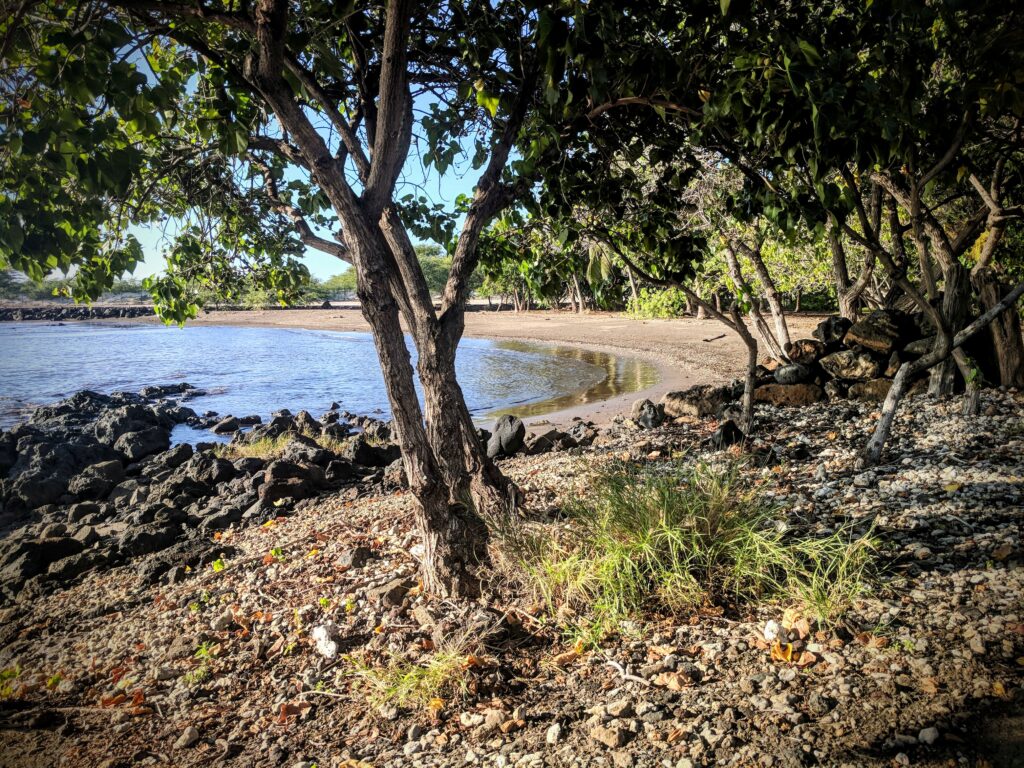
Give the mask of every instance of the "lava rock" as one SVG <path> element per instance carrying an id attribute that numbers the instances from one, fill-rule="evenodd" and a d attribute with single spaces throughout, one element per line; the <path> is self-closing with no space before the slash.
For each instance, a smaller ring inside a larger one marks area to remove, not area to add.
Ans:
<path id="1" fill-rule="evenodd" d="M 665 415 L 663 409 L 656 405 L 650 399 L 641 399 L 634 402 L 631 410 L 630 419 L 640 427 L 646 429 L 652 429 L 658 427 L 663 423 Z"/>
<path id="2" fill-rule="evenodd" d="M 521 419 L 512 415 L 505 415 L 498 418 L 494 426 L 493 431 L 488 441 L 486 450 L 488 458 L 508 457 L 513 455 L 524 445 L 525 433 L 525 426 Z"/>
<path id="3" fill-rule="evenodd" d="M 819 361 L 822 368 L 832 377 L 855 380 L 866 380 L 876 378 L 881 374 L 881 364 L 872 356 L 865 352 L 858 352 L 851 350 L 841 350 L 824 357 Z"/>
<path id="4" fill-rule="evenodd" d="M 788 384 L 779 384 L 775 383 L 758 387 L 754 392 L 754 401 L 763 402 L 778 406 L 803 406 L 818 402 L 824 398 L 824 393 L 820 386 L 808 383 Z"/>

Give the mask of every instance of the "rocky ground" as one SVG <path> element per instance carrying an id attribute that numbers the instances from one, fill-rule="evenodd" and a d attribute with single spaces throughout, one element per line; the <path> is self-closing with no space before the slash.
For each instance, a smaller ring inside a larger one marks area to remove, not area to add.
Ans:
<path id="1" fill-rule="evenodd" d="M 778 511 L 778 523 L 804 535 L 826 534 L 845 524 L 877 538 L 879 573 L 870 592 L 835 626 L 814 626 L 781 603 L 643 617 L 596 648 L 573 647 L 534 599 L 497 581 L 478 603 L 452 603 L 422 595 L 416 577 L 417 536 L 411 529 L 412 507 L 382 424 L 333 411 L 320 417 L 281 415 L 234 438 L 235 449 L 168 447 L 169 427 L 180 421 L 230 432 L 243 424 L 188 411 L 186 387 L 108 397 L 81 394 L 0 437 L 4 538 L 0 556 L 6 605 L 0 613 L 0 766 L 415 766 L 994 765 L 1024 765 L 1024 575 L 1020 528 L 1024 503 L 1024 400 L 1020 393 L 985 392 L 980 417 L 963 418 L 960 400 L 911 399 L 903 409 L 883 466 L 858 473 L 854 460 L 874 421 L 877 404 L 839 399 L 798 408 L 759 406 L 760 435 L 740 448 L 715 418 L 697 416 L 713 391 L 673 399 L 675 419 L 660 425 L 665 408 L 640 405 L 631 419 L 600 431 L 587 424 L 526 440 L 510 419 L 489 442 L 503 469 L 527 491 L 532 524 L 556 527 L 563 500 L 584 496 L 594 470 L 606 461 L 626 459 L 658 469 L 680 461 L 748 459 L 742 474 Z M 416 669 L 460 680 L 425 701 L 387 699 L 383 684 L 415 690 Z M 244 444 L 302 432 L 272 459 L 244 455 Z"/>

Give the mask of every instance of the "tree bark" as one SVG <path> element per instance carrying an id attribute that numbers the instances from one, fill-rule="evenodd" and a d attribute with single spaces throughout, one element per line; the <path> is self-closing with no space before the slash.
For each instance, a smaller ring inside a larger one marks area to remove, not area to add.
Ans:
<path id="1" fill-rule="evenodd" d="M 954 334 L 964 326 L 969 312 L 970 292 L 969 272 L 957 262 L 943 270 L 944 288 L 941 309 L 942 316 L 946 326 Z M 945 355 L 931 370 L 928 391 L 932 397 L 953 394 L 957 381 L 958 366 L 955 359 Z M 937 338 L 936 345 L 941 344 Z"/>
<path id="2" fill-rule="evenodd" d="M 1015 312 L 1007 312 L 994 319 L 989 328 L 998 363 L 1000 384 L 1006 387 L 1024 388 L 1024 341 L 1022 337 L 1020 316 Z M 974 272 L 972 280 L 983 310 L 987 311 L 996 305 L 1007 289 L 993 269 L 986 267 Z"/>

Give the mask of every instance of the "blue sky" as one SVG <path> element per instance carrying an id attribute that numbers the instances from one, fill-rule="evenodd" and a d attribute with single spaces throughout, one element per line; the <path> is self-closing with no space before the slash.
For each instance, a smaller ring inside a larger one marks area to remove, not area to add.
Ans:
<path id="1" fill-rule="evenodd" d="M 434 203 L 444 203 L 449 210 L 453 209 L 455 200 L 460 194 L 471 195 L 477 179 L 482 170 L 473 170 L 468 158 L 462 158 L 462 163 L 456 163 L 442 177 L 431 169 L 425 169 L 420 158 L 420 154 L 414 146 L 407 161 L 396 191 L 397 198 L 408 193 L 427 195 Z M 164 236 L 159 227 L 138 227 L 133 230 L 143 247 L 146 259 L 136 267 L 133 277 L 142 278 L 163 271 L 165 263 L 162 253 Z M 331 256 L 308 248 L 302 259 L 314 277 L 324 279 L 347 270 L 348 265 Z"/>

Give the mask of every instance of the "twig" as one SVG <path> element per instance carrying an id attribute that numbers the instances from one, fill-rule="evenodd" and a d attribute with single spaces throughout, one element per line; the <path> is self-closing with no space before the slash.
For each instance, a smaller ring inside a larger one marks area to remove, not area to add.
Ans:
<path id="1" fill-rule="evenodd" d="M 651 685 L 650 681 L 636 675 L 628 674 L 622 666 L 622 665 L 606 656 L 606 665 L 617 671 L 624 680 L 639 683 L 645 686 L 649 686 Z"/>
<path id="2" fill-rule="evenodd" d="M 721 335 L 709 338 L 706 338 L 702 340 L 705 342 L 712 342 L 725 337 L 727 335 L 725 334 L 721 334 Z"/>

